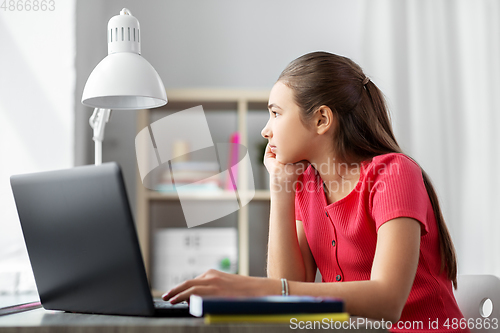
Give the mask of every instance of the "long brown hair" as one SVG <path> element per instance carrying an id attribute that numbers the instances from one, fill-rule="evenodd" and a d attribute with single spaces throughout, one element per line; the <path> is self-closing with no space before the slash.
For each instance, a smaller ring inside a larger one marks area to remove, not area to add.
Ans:
<path id="1" fill-rule="evenodd" d="M 291 62 L 277 79 L 292 89 L 295 101 L 302 111 L 301 120 L 306 124 L 320 106 L 325 105 L 329 107 L 337 118 L 338 126 L 333 138 L 334 148 L 338 158 L 345 162 L 359 162 L 381 154 L 394 153 L 402 153 L 393 133 L 389 113 L 383 94 L 373 82 L 367 78 L 360 67 L 354 62 L 348 58 L 325 52 L 313 52 L 302 56 Z M 457 289 L 457 267 L 455 250 L 441 211 L 436 193 L 428 175 L 421 169 L 425 186 L 432 205 L 439 232 L 441 259 L 441 272 L 446 269 L 447 277 L 453 282 L 453 286 Z"/>

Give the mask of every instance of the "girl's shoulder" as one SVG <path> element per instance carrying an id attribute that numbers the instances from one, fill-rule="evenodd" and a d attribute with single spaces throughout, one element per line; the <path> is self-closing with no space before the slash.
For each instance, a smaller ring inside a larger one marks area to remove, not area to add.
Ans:
<path id="1" fill-rule="evenodd" d="M 409 162 L 413 164 L 418 166 L 418 164 L 411 158 L 407 155 L 403 153 L 390 153 L 386 154 L 378 155 L 374 157 L 373 156 L 372 162 L 379 163 L 387 163 L 385 164 L 397 162 L 398 163 L 407 163 Z"/>
<path id="2" fill-rule="evenodd" d="M 398 174 L 402 171 L 419 174 L 421 174 L 421 169 L 417 162 L 410 157 L 402 153 L 389 153 L 387 154 L 377 155 L 370 160 L 365 162 L 362 166 L 366 174 L 380 175 L 387 174 Z"/>

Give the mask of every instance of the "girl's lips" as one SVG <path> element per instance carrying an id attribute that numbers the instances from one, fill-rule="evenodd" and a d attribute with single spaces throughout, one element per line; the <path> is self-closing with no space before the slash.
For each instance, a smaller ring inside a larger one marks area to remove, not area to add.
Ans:
<path id="1" fill-rule="evenodd" d="M 270 146 L 271 151 L 274 153 L 274 151 L 276 148 L 276 146 Z"/>

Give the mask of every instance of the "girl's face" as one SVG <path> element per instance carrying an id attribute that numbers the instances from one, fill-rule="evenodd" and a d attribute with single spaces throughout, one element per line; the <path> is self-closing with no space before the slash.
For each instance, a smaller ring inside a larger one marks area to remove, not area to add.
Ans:
<path id="1" fill-rule="evenodd" d="M 300 107 L 294 102 L 293 91 L 283 83 L 278 81 L 271 90 L 269 100 L 269 106 L 270 118 L 261 133 L 264 138 L 268 139 L 272 151 L 276 156 L 277 161 L 284 164 L 293 163 L 303 160 L 309 160 L 313 149 L 310 145 L 314 138 L 314 131 L 305 127 L 300 118 Z"/>

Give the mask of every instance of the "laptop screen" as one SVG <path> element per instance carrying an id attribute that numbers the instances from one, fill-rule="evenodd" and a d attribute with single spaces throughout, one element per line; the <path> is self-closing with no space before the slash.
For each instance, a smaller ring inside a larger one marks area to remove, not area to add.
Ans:
<path id="1" fill-rule="evenodd" d="M 25 240 L 41 302 L 46 309 L 61 310 L 74 312 L 143 315 L 152 315 L 154 311 L 152 301 L 133 220 L 120 168 L 117 163 L 107 163 L 97 166 L 91 165 L 62 170 L 12 176 L 11 184 Z"/>

